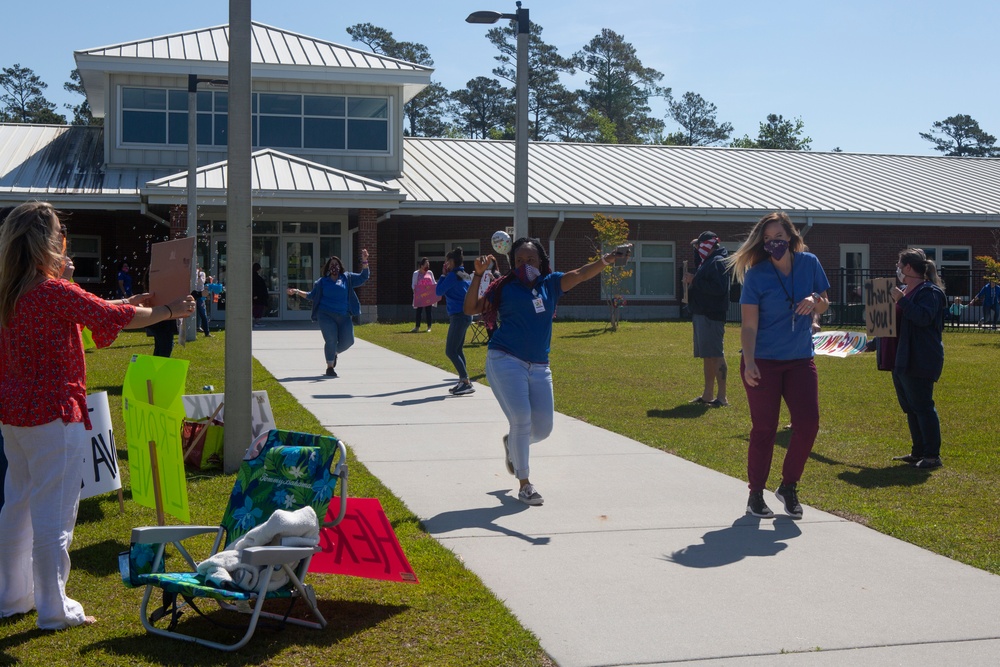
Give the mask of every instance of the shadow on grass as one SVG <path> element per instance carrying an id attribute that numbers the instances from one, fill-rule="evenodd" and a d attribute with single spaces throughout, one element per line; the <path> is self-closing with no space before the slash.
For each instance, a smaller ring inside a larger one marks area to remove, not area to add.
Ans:
<path id="1" fill-rule="evenodd" d="M 498 506 L 474 508 L 443 512 L 422 522 L 424 530 L 432 536 L 439 537 L 443 533 L 469 528 L 479 528 L 504 535 L 521 539 L 533 545 L 547 545 L 550 541 L 549 537 L 533 537 L 493 523 L 498 519 L 528 510 L 529 506 L 510 496 L 506 490 L 488 492 L 500 502 Z"/>
<path id="2" fill-rule="evenodd" d="M 21 645 L 52 634 L 51 631 L 40 629 L 34 626 L 35 612 L 30 612 L 32 628 L 0 638 L 0 666 L 4 667 L 23 664 L 17 659 L 9 655 L 7 651 Z M 18 614 L 0 619 L 0 630 L 10 625 L 16 625 L 26 618 L 27 614 Z"/>
<path id="3" fill-rule="evenodd" d="M 867 489 L 893 487 L 908 487 L 923 484 L 930 478 L 930 471 L 917 469 L 905 464 L 881 468 L 858 467 L 856 471 L 843 471 L 837 477 L 843 481 L 858 487 Z"/>
<path id="4" fill-rule="evenodd" d="M 761 529 L 759 518 L 748 516 L 739 517 L 730 527 L 705 533 L 702 538 L 703 543 L 689 546 L 662 557 L 666 561 L 693 568 L 708 568 L 729 565 L 740 561 L 748 557 L 763 557 L 774 556 L 788 547 L 785 541 L 800 536 L 802 532 L 795 521 L 787 517 L 776 517 L 773 521 L 773 529 Z"/>
<path id="5" fill-rule="evenodd" d="M 615 333 L 606 328 L 596 328 L 570 334 L 559 335 L 558 338 L 573 339 L 591 338 L 608 333 Z"/>
<path id="6" fill-rule="evenodd" d="M 105 577 L 118 573 L 118 554 L 129 549 L 129 544 L 110 539 L 81 548 L 71 550 L 71 557 L 73 569 L 81 569 L 96 577 Z"/>
<path id="7" fill-rule="evenodd" d="M 684 403 L 673 408 L 667 409 L 651 409 L 647 410 L 647 416 L 651 418 L 676 418 L 685 419 L 701 417 L 711 410 L 718 409 L 702 404 Z"/>
<path id="8" fill-rule="evenodd" d="M 328 625 L 319 631 L 289 625 L 283 626 L 262 618 L 249 643 L 237 652 L 225 652 L 205 647 L 195 648 L 175 640 L 148 634 L 144 631 L 129 637 L 118 637 L 94 643 L 81 649 L 82 654 L 97 652 L 165 665 L 219 665 L 234 666 L 267 664 L 270 658 L 291 646 L 303 647 L 307 655 L 321 656 L 324 649 L 374 627 L 409 609 L 406 605 L 379 604 L 351 601 L 319 600 L 317 604 Z M 192 635 L 223 642 L 237 641 L 245 630 L 249 616 L 232 612 L 216 611 L 207 615 L 218 623 L 239 624 L 239 631 L 227 631 L 191 613 L 186 615 L 176 629 Z M 305 608 L 300 603 L 295 607 L 300 610 Z"/>

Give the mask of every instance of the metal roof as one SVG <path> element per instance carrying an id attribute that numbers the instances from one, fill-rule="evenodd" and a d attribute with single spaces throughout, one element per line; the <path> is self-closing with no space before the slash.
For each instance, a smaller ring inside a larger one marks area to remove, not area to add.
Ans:
<path id="1" fill-rule="evenodd" d="M 591 214 L 598 211 L 620 214 L 676 217 L 709 212 L 715 213 L 780 210 L 810 213 L 841 214 L 852 217 L 935 216 L 1000 219 L 1000 159 L 737 149 L 723 148 L 538 142 L 529 144 L 529 210 L 532 215 L 561 211 Z M 511 215 L 513 200 L 514 143 L 507 141 L 405 138 L 403 176 L 391 182 L 409 195 L 404 209 L 490 212 Z"/>
<path id="2" fill-rule="evenodd" d="M 529 213 L 534 217 L 564 214 L 588 217 L 597 212 L 632 218 L 676 219 L 697 216 L 740 216 L 778 209 L 842 221 L 872 221 L 938 224 L 948 221 L 996 226 L 1000 219 L 1000 159 L 654 146 L 554 143 L 530 143 Z M 369 206 L 416 214 L 511 216 L 513 209 L 513 142 L 410 138 L 404 140 L 404 173 L 400 178 L 379 182 L 269 149 L 254 153 L 254 202 L 274 206 Z M 0 124 L 0 204 L 45 197 L 72 206 L 98 208 L 137 207 L 144 198 L 181 203 L 187 175 L 172 168 L 104 168 L 103 127 Z M 220 198 L 225 188 L 225 162 L 199 167 L 198 188 Z"/>
<path id="3" fill-rule="evenodd" d="M 380 85 L 402 85 L 406 101 L 428 84 L 433 69 L 360 49 L 310 37 L 253 21 L 251 40 L 252 75 L 256 79 L 273 79 Z M 103 115 L 106 74 L 110 72 L 187 75 L 194 74 L 223 78 L 227 77 L 229 54 L 229 25 L 211 27 L 76 51 L 74 55 L 88 99 L 95 115 Z"/>

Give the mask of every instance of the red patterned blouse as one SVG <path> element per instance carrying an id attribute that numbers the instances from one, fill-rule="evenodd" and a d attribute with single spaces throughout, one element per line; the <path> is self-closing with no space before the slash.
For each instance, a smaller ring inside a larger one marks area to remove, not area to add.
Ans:
<path id="1" fill-rule="evenodd" d="M 65 423 L 82 422 L 91 428 L 86 405 L 86 373 L 80 325 L 90 327 L 96 345 L 101 348 L 110 345 L 135 314 L 135 307 L 131 305 L 114 305 L 85 291 L 75 284 L 64 280 L 47 279 L 19 299 L 8 325 L 0 331 L 0 423 L 22 427 L 42 425 L 60 419 Z"/>

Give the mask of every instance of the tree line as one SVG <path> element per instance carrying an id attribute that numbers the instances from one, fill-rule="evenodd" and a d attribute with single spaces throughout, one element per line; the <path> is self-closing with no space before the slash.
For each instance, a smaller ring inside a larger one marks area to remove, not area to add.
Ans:
<path id="1" fill-rule="evenodd" d="M 718 120 L 716 106 L 691 90 L 675 98 L 671 88 L 662 85 L 663 73 L 644 66 L 635 49 L 622 35 L 605 28 L 569 58 L 559 54 L 557 47 L 543 41 L 543 26 L 532 22 L 529 44 L 528 106 L 530 139 L 540 141 L 717 146 L 810 151 L 812 142 L 801 119 L 770 113 L 760 122 L 756 136 L 734 137 L 733 124 Z M 461 88 L 452 92 L 435 80 L 404 106 L 404 132 L 408 136 L 490 139 L 513 139 L 515 122 L 516 22 L 490 29 L 485 36 L 497 50 L 492 76 L 475 76 Z M 62 124 L 68 121 L 44 95 L 47 85 L 29 69 L 17 64 L 0 70 L 0 122 Z M 970 115 L 958 114 L 932 123 L 930 131 L 918 133 L 939 152 L 951 156 L 1000 157 L 995 137 L 982 129 Z M 351 39 L 382 55 L 430 67 L 435 64 L 428 48 L 421 43 L 396 40 L 391 32 L 368 22 L 347 27 Z M 64 105 L 72 114 L 71 124 L 98 124 L 85 99 L 78 105 Z M 579 73 L 587 75 L 584 88 L 571 90 L 561 82 L 561 76 Z M 78 70 L 73 70 L 63 89 L 84 95 Z M 662 119 L 653 115 L 649 101 L 664 98 L 668 112 Z M 668 132 L 667 120 L 677 127 Z"/>

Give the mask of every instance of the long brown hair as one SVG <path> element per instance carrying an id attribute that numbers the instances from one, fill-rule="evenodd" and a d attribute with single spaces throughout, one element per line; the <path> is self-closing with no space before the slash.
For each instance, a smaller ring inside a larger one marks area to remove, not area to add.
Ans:
<path id="1" fill-rule="evenodd" d="M 753 266 L 770 257 L 764 248 L 764 230 L 769 223 L 776 222 L 780 223 L 789 237 L 789 252 L 800 252 L 809 250 L 788 215 L 782 211 L 774 211 L 760 218 L 751 230 L 742 246 L 728 257 L 726 261 L 733 270 L 738 281 L 742 283 L 746 273 Z"/>
<path id="2" fill-rule="evenodd" d="M 331 256 L 324 265 L 322 273 L 323 278 L 329 276 L 331 272 L 331 265 L 335 262 L 338 267 L 338 271 L 339 275 L 344 275 L 345 271 L 343 263 L 339 257 L 335 256 Z"/>
<path id="3" fill-rule="evenodd" d="M 55 278 L 61 276 L 64 257 L 64 248 L 59 233 L 53 231 L 53 221 L 59 222 L 59 214 L 49 203 L 36 201 L 23 204 L 13 209 L 4 221 L 0 230 L 0 327 L 6 326 L 14 314 L 17 302 L 40 276 Z"/>
<path id="4" fill-rule="evenodd" d="M 898 260 L 901 265 L 909 266 L 925 280 L 933 283 L 944 290 L 944 285 L 939 275 L 934 261 L 927 258 L 925 253 L 922 249 L 916 248 L 909 248 L 900 252 Z"/>

